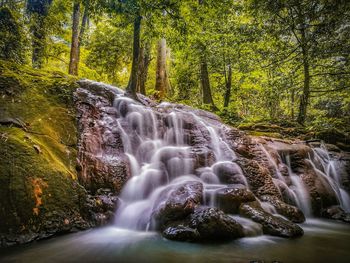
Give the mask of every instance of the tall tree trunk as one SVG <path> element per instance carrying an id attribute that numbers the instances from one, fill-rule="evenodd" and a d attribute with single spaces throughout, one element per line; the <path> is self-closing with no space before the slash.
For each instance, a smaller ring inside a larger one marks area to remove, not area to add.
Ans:
<path id="1" fill-rule="evenodd" d="M 79 30 L 80 10 L 80 3 L 79 1 L 75 1 L 73 6 L 72 25 L 72 39 L 70 57 L 69 70 L 69 74 L 76 75 L 78 75 L 79 52 Z"/>
<path id="2" fill-rule="evenodd" d="M 80 49 L 84 41 L 85 32 L 87 28 L 89 16 L 90 0 L 86 0 L 85 3 L 83 16 L 80 31 L 78 41 L 78 47 L 77 66 L 77 72 L 78 74 L 80 59 Z"/>
<path id="3" fill-rule="evenodd" d="M 137 78 L 139 65 L 138 60 L 139 60 L 140 46 L 140 39 L 141 23 L 142 17 L 138 14 L 135 18 L 134 22 L 133 43 L 133 50 L 132 67 L 128 85 L 126 89 L 126 93 L 125 95 L 129 97 L 138 100 L 136 92 L 137 86 Z"/>
<path id="4" fill-rule="evenodd" d="M 201 56 L 200 69 L 200 77 L 202 90 L 203 102 L 205 104 L 210 104 L 213 109 L 217 109 L 213 101 L 211 91 L 209 78 L 208 69 L 206 57 L 207 56 L 203 55 Z"/>
<path id="5" fill-rule="evenodd" d="M 292 88 L 291 93 L 291 119 L 294 120 L 295 116 L 294 110 L 295 104 L 295 92 L 294 88 Z"/>
<path id="6" fill-rule="evenodd" d="M 37 68 L 38 69 L 42 68 L 44 62 L 45 48 L 46 35 L 45 28 L 45 16 L 39 14 L 35 14 L 35 21 L 33 25 L 31 26 L 31 30 L 33 35 L 32 42 L 32 64 L 33 68 Z"/>
<path id="7" fill-rule="evenodd" d="M 300 99 L 299 112 L 297 120 L 299 124 L 304 124 L 307 114 L 307 108 L 309 103 L 310 89 L 310 72 L 309 63 L 308 50 L 305 28 L 301 29 L 301 42 L 302 46 L 303 66 L 304 82 L 302 95 Z"/>
<path id="8" fill-rule="evenodd" d="M 232 70 L 231 63 L 229 63 L 228 67 L 227 78 L 225 78 L 226 82 L 226 87 L 224 99 L 224 108 L 227 108 L 229 105 L 231 95 L 232 79 Z M 226 73 L 225 74 L 226 76 Z"/>
<path id="9" fill-rule="evenodd" d="M 85 0 L 84 9 L 84 11 L 81 26 L 79 36 L 79 47 L 82 43 L 83 44 L 85 33 L 86 29 L 87 29 L 89 17 L 90 7 L 90 0 Z"/>
<path id="10" fill-rule="evenodd" d="M 166 66 L 166 42 L 165 38 L 162 38 L 158 43 L 157 60 L 156 77 L 156 81 L 155 88 L 158 92 L 159 99 L 163 99 L 167 94 L 169 89 L 169 83 L 167 71 Z"/>
<path id="11" fill-rule="evenodd" d="M 140 49 L 139 60 L 139 67 L 138 76 L 137 87 L 137 91 L 144 95 L 146 95 L 146 91 L 145 86 L 147 80 L 148 72 L 149 65 L 151 60 L 150 57 L 150 47 L 149 43 L 147 43 Z"/>

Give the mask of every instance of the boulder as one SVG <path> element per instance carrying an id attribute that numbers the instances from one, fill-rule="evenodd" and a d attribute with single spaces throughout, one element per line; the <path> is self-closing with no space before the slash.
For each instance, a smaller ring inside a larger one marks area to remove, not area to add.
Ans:
<path id="1" fill-rule="evenodd" d="M 244 158 L 241 158 L 237 161 L 243 171 L 246 179 L 247 179 L 250 190 L 258 197 L 265 195 L 271 195 L 276 197 L 281 198 L 281 195 L 278 189 L 274 183 L 271 175 L 268 169 L 262 165 L 257 161 Z"/>
<path id="2" fill-rule="evenodd" d="M 200 236 L 197 230 L 183 225 L 180 225 L 176 226 L 170 226 L 165 229 L 162 233 L 162 235 L 166 238 L 171 240 L 182 241 L 192 242 L 196 241 L 200 239 Z"/>
<path id="3" fill-rule="evenodd" d="M 221 162 L 214 164 L 212 168 L 214 173 L 217 175 L 220 180 L 221 183 L 228 184 L 245 184 L 244 176 L 242 171 L 239 165 L 235 163 L 231 162 Z"/>
<path id="4" fill-rule="evenodd" d="M 202 183 L 195 181 L 191 181 L 178 185 L 174 188 L 170 189 L 171 193 L 169 194 L 169 189 L 167 189 L 161 194 L 159 198 L 158 205 L 152 214 L 153 228 L 160 229 L 166 228 L 169 223 L 180 220 L 185 219 L 189 214 L 193 213 L 196 207 L 201 204 L 203 197 L 203 187 Z"/>
<path id="5" fill-rule="evenodd" d="M 350 223 L 350 213 L 346 213 L 341 207 L 337 206 L 332 206 L 325 209 L 323 209 L 322 214 L 323 217 L 336 220 L 341 221 L 348 223 Z"/>
<path id="6" fill-rule="evenodd" d="M 235 214 L 239 212 L 239 208 L 242 203 L 251 202 L 255 201 L 256 199 L 253 193 L 247 189 L 243 188 L 232 188 L 228 187 L 221 189 L 217 190 L 215 194 L 217 199 L 218 207 L 226 213 Z"/>
<path id="7" fill-rule="evenodd" d="M 216 208 L 204 207 L 199 207 L 190 215 L 189 222 L 190 227 L 197 230 L 200 236 L 199 239 L 201 241 L 228 240 L 243 237 L 243 227 L 232 218 L 220 210 Z"/>
<path id="8" fill-rule="evenodd" d="M 303 229 L 297 225 L 280 217 L 274 216 L 264 211 L 256 201 L 251 203 L 246 203 L 241 205 L 239 209 L 241 216 L 247 217 L 256 222 L 262 225 L 264 235 L 265 234 L 289 238 L 303 236 Z"/>
<path id="9" fill-rule="evenodd" d="M 294 206 L 285 203 L 277 198 L 273 196 L 263 196 L 259 199 L 261 199 L 261 201 L 265 201 L 268 202 L 273 205 L 278 213 L 284 216 L 291 221 L 295 223 L 301 223 L 305 221 L 305 217 L 302 211 L 298 208 Z"/>

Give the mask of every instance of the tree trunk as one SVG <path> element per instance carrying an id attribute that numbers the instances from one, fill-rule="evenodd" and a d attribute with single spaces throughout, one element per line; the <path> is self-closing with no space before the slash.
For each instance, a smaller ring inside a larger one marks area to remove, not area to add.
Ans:
<path id="1" fill-rule="evenodd" d="M 75 0 L 73 8 L 72 22 L 72 39 L 70 57 L 69 70 L 69 74 L 74 75 L 78 75 L 79 52 L 79 29 L 80 9 L 80 2 Z"/>
<path id="2" fill-rule="evenodd" d="M 86 29 L 87 29 L 90 9 L 90 0 L 86 0 L 85 3 L 83 16 L 80 30 L 79 37 L 79 47 L 82 43 L 83 44 L 85 33 Z"/>
<path id="3" fill-rule="evenodd" d="M 133 50 L 132 67 L 128 85 L 126 89 L 126 93 L 125 95 L 129 97 L 134 99 L 138 99 L 137 96 L 136 92 L 137 86 L 137 78 L 139 65 L 138 60 L 139 60 L 140 46 L 140 38 L 141 22 L 142 18 L 139 14 L 135 18 L 134 23 L 133 44 Z"/>
<path id="4" fill-rule="evenodd" d="M 291 118 L 294 122 L 295 115 L 294 111 L 295 103 L 295 92 L 294 87 L 291 91 Z"/>
<path id="5" fill-rule="evenodd" d="M 158 46 L 157 58 L 156 79 L 156 83 L 155 88 L 158 92 L 159 99 L 163 99 L 167 94 L 169 89 L 169 84 L 167 71 L 166 66 L 166 42 L 165 38 L 163 38 L 159 41 Z"/>
<path id="6" fill-rule="evenodd" d="M 303 68 L 304 80 L 303 91 L 302 95 L 300 99 L 299 112 L 297 120 L 299 124 L 304 124 L 307 114 L 307 108 L 309 103 L 310 87 L 310 71 L 309 66 L 308 49 L 306 41 L 306 33 L 304 27 L 301 31 L 302 57 L 303 55 Z"/>
<path id="7" fill-rule="evenodd" d="M 144 95 L 146 95 L 146 91 L 145 86 L 147 80 L 148 72 L 149 65 L 151 60 L 150 57 L 150 47 L 149 43 L 147 43 L 140 49 L 139 62 L 138 80 L 137 83 L 137 91 Z"/>
<path id="8" fill-rule="evenodd" d="M 35 21 L 33 25 L 31 26 L 31 30 L 33 35 L 32 42 L 32 64 L 33 68 L 40 69 L 42 68 L 44 60 L 45 50 L 45 41 L 46 37 L 45 26 L 45 16 L 39 14 L 35 14 Z"/>
<path id="9" fill-rule="evenodd" d="M 77 65 L 77 72 L 78 72 L 80 60 L 80 49 L 84 41 L 85 32 L 88 24 L 89 12 L 90 4 L 90 0 L 86 0 L 85 3 L 84 12 L 81 25 L 78 41 L 78 48 Z"/>
<path id="10" fill-rule="evenodd" d="M 215 105 L 214 104 L 212 97 L 210 85 L 209 78 L 207 63 L 207 61 L 205 55 L 203 55 L 202 57 L 201 55 L 200 70 L 200 76 L 202 91 L 203 100 L 203 104 L 210 104 L 213 109 L 217 109 Z"/>
<path id="11" fill-rule="evenodd" d="M 227 108 L 229 105 L 231 95 L 232 79 L 232 68 L 230 63 L 228 66 L 228 69 L 227 78 L 225 78 L 226 82 L 226 89 L 224 99 L 224 108 Z M 226 76 L 226 73 L 225 74 Z"/>

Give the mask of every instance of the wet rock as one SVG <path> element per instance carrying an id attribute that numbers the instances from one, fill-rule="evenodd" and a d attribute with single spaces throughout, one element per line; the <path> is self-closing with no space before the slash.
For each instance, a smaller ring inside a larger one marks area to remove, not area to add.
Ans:
<path id="1" fill-rule="evenodd" d="M 211 150 L 204 146 L 197 146 L 192 148 L 191 149 L 191 154 L 190 152 L 191 157 L 194 161 L 194 169 L 200 168 L 201 167 L 210 166 L 215 162 L 215 158 L 214 154 Z"/>
<path id="2" fill-rule="evenodd" d="M 162 233 L 162 235 L 166 238 L 171 240 L 182 241 L 192 242 L 196 241 L 200 239 L 200 236 L 197 230 L 186 226 L 180 225 L 176 226 L 171 226 L 166 228 Z"/>
<path id="3" fill-rule="evenodd" d="M 303 236 L 303 230 L 297 225 L 280 217 L 274 216 L 266 212 L 261 208 L 257 202 L 252 203 L 246 203 L 241 205 L 239 209 L 241 215 L 247 217 L 256 222 L 262 225 L 263 233 L 275 236 L 285 237 L 289 238 Z"/>
<path id="4" fill-rule="evenodd" d="M 192 182 L 188 182 L 178 185 L 174 190 L 166 189 L 164 193 L 160 195 L 159 204 L 152 214 L 153 224 L 156 229 L 163 229 L 171 222 L 179 220 L 184 219 L 195 210 L 196 207 L 201 204 L 203 197 L 203 185 L 199 182 L 194 181 Z"/>
<path id="5" fill-rule="evenodd" d="M 237 153 L 238 153 L 244 157 L 249 159 L 253 158 L 254 155 L 251 153 L 248 146 L 243 144 L 239 144 L 237 148 L 235 149 Z"/>
<path id="6" fill-rule="evenodd" d="M 197 208 L 194 212 L 190 217 L 190 221 L 189 226 L 192 228 L 197 230 L 200 236 L 198 240 L 202 241 L 227 240 L 236 238 L 243 237 L 243 227 L 232 218 L 216 208 Z"/>
<path id="7" fill-rule="evenodd" d="M 337 206 L 332 206 L 327 208 L 322 211 L 322 216 L 326 218 L 332 219 L 345 222 L 348 223 L 350 223 L 350 213 L 346 213 L 341 207 Z"/>
<path id="8" fill-rule="evenodd" d="M 247 189 L 241 188 L 231 188 L 227 187 L 229 188 L 220 189 L 215 193 L 217 199 L 218 207 L 226 213 L 229 213 L 234 214 L 238 213 L 240 205 L 243 203 L 255 201 L 256 199 L 253 193 Z"/>
<path id="9" fill-rule="evenodd" d="M 291 221 L 295 223 L 301 223 L 305 221 L 305 217 L 302 211 L 296 207 L 285 203 L 277 198 L 272 196 L 263 196 L 259 199 L 262 201 L 268 202 L 273 205 L 278 213 L 284 216 Z"/>
<path id="10" fill-rule="evenodd" d="M 310 196 L 311 202 L 312 211 L 314 215 L 319 216 L 322 214 L 322 210 L 327 207 L 339 204 L 337 200 L 336 195 L 332 188 L 329 185 L 325 178 L 318 175 L 309 162 L 305 162 L 303 173 L 300 176 Z"/>
<path id="11" fill-rule="evenodd" d="M 86 212 L 89 216 L 90 220 L 95 224 L 93 225 L 100 226 L 105 225 L 112 222 L 114 218 L 114 215 L 119 203 L 119 198 L 109 189 L 98 189 L 96 195 L 88 195 L 87 199 L 87 203 L 85 208 Z"/>
<path id="12" fill-rule="evenodd" d="M 274 183 L 271 175 L 268 169 L 257 162 L 257 161 L 244 158 L 240 158 L 237 162 L 241 167 L 248 182 L 249 187 L 252 192 L 258 197 L 265 195 L 271 195 L 276 197 L 281 198 L 281 195 L 278 189 Z"/>
<path id="13" fill-rule="evenodd" d="M 74 95 L 77 111 L 78 129 L 79 133 L 78 138 L 78 162 L 77 169 L 79 180 L 85 188 L 95 194 L 97 189 L 107 187 L 118 193 L 130 175 L 129 161 L 125 154 L 121 137 L 117 124 L 115 108 L 112 107 L 114 96 L 119 92 L 111 87 L 87 81 L 78 82 L 85 88 L 78 88 Z M 102 90 L 106 92 L 101 94 Z"/>
<path id="14" fill-rule="evenodd" d="M 245 184 L 244 177 L 242 170 L 238 164 L 231 162 L 220 162 L 213 165 L 213 171 L 218 177 L 222 183 L 229 184 Z"/>

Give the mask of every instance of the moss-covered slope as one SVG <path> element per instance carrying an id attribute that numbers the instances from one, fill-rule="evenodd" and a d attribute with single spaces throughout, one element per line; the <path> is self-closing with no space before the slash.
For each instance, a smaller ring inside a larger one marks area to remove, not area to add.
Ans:
<path id="1" fill-rule="evenodd" d="M 78 184 L 75 170 L 76 160 L 76 138 L 75 113 L 72 94 L 77 87 L 75 79 L 58 72 L 44 72 L 6 62 L 0 60 L 0 245 L 11 245 L 11 243 L 21 243 L 63 231 L 69 231 L 75 228 L 83 228 L 87 226 L 81 215 L 86 198 L 85 190 Z"/>

